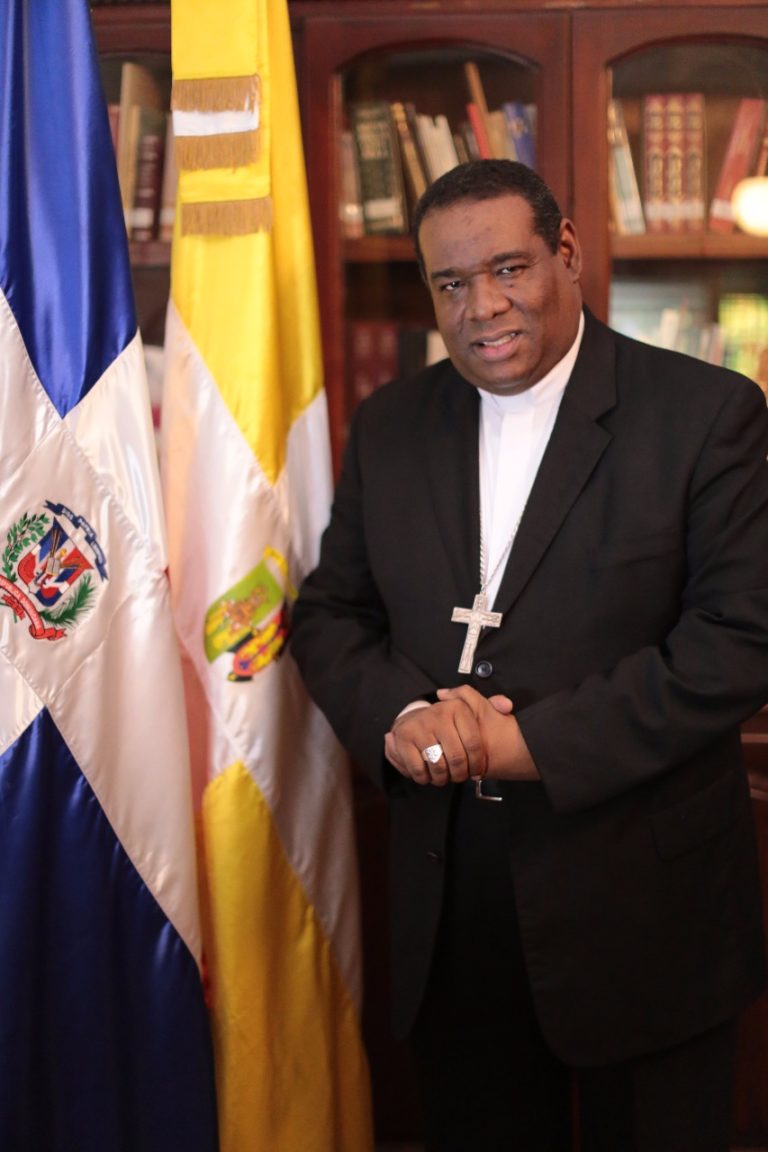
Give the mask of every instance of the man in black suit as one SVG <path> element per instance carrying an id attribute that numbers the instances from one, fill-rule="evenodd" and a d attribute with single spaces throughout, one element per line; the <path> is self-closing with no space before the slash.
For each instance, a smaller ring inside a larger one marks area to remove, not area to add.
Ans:
<path id="1" fill-rule="evenodd" d="M 482 161 L 461 166 L 431 185 L 414 214 L 415 247 L 450 359 L 379 390 L 356 411 L 320 563 L 305 583 L 295 607 L 293 651 L 310 690 L 355 760 L 390 798 L 395 1020 L 398 1033 L 411 1033 L 421 1072 L 429 1152 L 562 1152 L 571 1147 L 569 1085 L 576 1069 L 582 1152 L 727 1152 L 734 1020 L 763 982 L 763 943 L 754 831 L 738 726 L 768 699 L 768 414 L 760 388 L 740 375 L 616 335 L 582 307 L 578 235 L 538 176 L 514 161 Z"/>

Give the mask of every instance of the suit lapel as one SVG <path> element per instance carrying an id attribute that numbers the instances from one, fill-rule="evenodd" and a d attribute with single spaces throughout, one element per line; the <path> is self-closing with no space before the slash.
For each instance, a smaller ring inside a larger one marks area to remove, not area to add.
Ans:
<path id="1" fill-rule="evenodd" d="M 433 508 L 461 604 L 470 604 L 479 586 L 479 465 L 478 461 L 479 399 L 476 389 L 465 381 L 447 362 L 437 380 L 429 410 L 425 433 L 425 451 Z"/>
<path id="2" fill-rule="evenodd" d="M 540 466 L 510 554 L 494 608 L 506 613 L 518 597 L 540 562 L 610 441 L 612 436 L 597 422 L 598 418 L 615 405 L 615 347 L 610 331 L 585 310 L 586 325 L 578 357 L 564 394 L 554 428 Z"/>

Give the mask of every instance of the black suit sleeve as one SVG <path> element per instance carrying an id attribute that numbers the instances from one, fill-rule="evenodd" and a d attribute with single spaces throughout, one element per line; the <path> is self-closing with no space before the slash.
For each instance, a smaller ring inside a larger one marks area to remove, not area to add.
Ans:
<path id="1" fill-rule="evenodd" d="M 291 649 L 311 696 L 328 718 L 334 731 L 355 762 L 386 790 L 406 785 L 383 756 L 384 737 L 396 715 L 411 701 L 422 698 L 433 700 L 436 685 L 403 653 L 392 648 L 386 611 L 369 566 L 363 510 L 363 484 L 359 462 L 359 410 L 353 421 L 328 528 L 323 536 L 319 564 L 305 581 L 293 609 Z"/>
<path id="2" fill-rule="evenodd" d="M 768 413 L 760 390 L 743 380 L 728 392 L 714 419 L 690 479 L 686 539 L 687 573 L 679 618 L 662 643 L 632 653 L 605 672 L 588 676 L 583 682 L 534 703 L 519 714 L 521 730 L 556 810 L 564 812 L 586 808 L 618 795 L 682 763 L 736 728 L 768 700 Z"/>

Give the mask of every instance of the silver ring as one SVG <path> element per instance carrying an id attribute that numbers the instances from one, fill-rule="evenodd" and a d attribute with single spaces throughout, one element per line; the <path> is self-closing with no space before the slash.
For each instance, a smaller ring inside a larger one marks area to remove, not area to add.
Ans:
<path id="1" fill-rule="evenodd" d="M 422 750 L 422 756 L 425 761 L 432 764 L 436 764 L 443 755 L 443 749 L 440 743 L 436 743 Z"/>

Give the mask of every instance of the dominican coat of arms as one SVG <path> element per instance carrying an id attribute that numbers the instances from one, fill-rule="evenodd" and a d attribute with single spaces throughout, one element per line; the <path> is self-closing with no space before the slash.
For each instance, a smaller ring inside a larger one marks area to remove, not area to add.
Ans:
<path id="1" fill-rule="evenodd" d="M 92 606 L 99 584 L 107 579 L 106 558 L 94 531 L 86 520 L 63 504 L 46 501 L 37 511 L 24 513 L 8 530 L 0 563 L 0 602 L 11 608 L 17 620 L 26 619 L 29 623 L 29 633 L 35 639 L 60 640 Z"/>
<path id="2" fill-rule="evenodd" d="M 288 636 L 288 614 L 286 598 L 296 594 L 289 583 L 286 559 L 273 548 L 266 547 L 259 564 L 211 605 L 206 614 L 204 636 L 205 654 L 210 663 L 226 652 L 232 653 L 232 666 L 227 678 L 232 681 L 248 681 L 280 655 Z"/>

